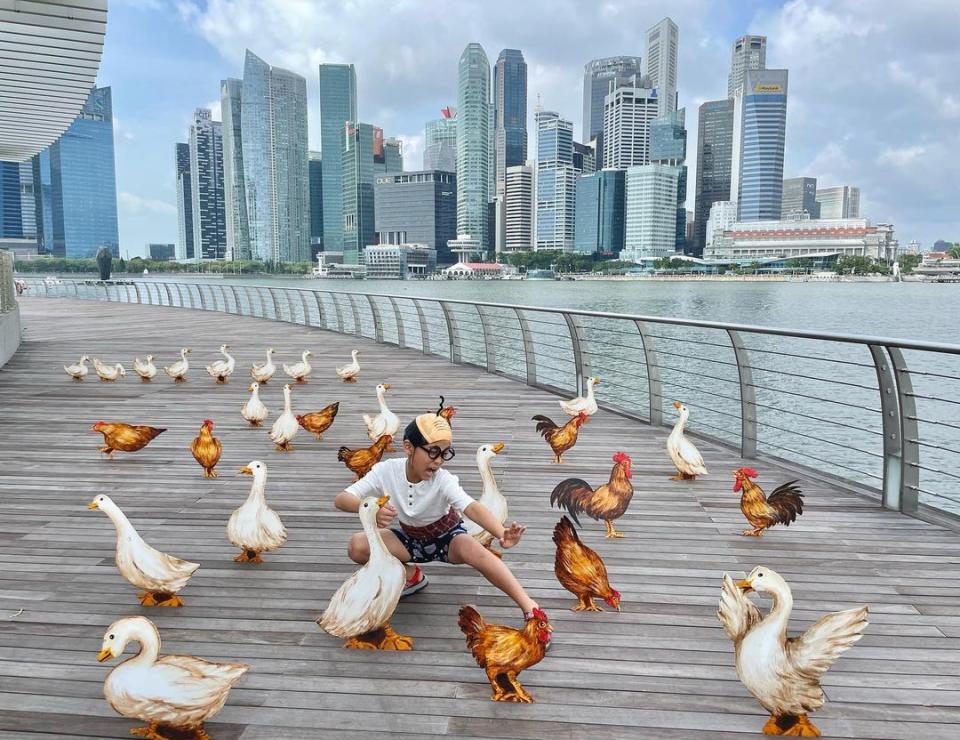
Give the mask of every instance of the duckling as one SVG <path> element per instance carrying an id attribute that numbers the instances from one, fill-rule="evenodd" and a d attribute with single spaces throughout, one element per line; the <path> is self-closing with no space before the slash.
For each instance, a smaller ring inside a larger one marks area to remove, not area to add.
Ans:
<path id="1" fill-rule="evenodd" d="M 404 565 L 388 550 L 376 525 L 377 512 L 390 500 L 388 496 L 364 498 L 360 503 L 359 514 L 369 545 L 370 555 L 368 561 L 342 584 L 331 599 L 327 608 L 317 622 L 322 629 L 335 636 L 348 639 L 344 647 L 362 649 L 412 650 L 413 638 L 399 635 L 390 626 L 389 621 L 397 605 L 406 580 Z"/>
<path id="2" fill-rule="evenodd" d="M 821 733 L 806 715 L 820 709 L 826 700 L 819 680 L 838 657 L 860 639 L 867 624 L 868 607 L 864 606 L 824 615 L 799 637 L 787 638 L 787 629 L 793 601 L 790 587 L 780 575 L 768 567 L 755 567 L 746 579 L 735 582 L 725 573 L 717 616 L 735 646 L 737 674 L 746 688 L 771 715 L 763 729 L 765 734 L 806 737 L 818 737 Z M 773 597 L 773 606 L 765 618 L 746 596 L 751 590 Z"/>
<path id="3" fill-rule="evenodd" d="M 290 443 L 296 435 L 300 427 L 295 415 L 293 414 L 291 404 L 291 385 L 287 384 L 283 388 L 284 396 L 284 410 L 274 423 L 270 432 L 270 437 L 279 451 L 292 451 Z"/>
<path id="4" fill-rule="evenodd" d="M 307 358 L 312 355 L 312 351 L 306 350 L 302 353 L 302 360 L 291 365 L 283 364 L 283 371 L 298 383 L 306 383 L 308 377 L 312 372 L 312 367 L 308 362 Z"/>
<path id="5" fill-rule="evenodd" d="M 601 383 L 600 378 L 596 377 L 589 377 L 587 380 L 587 391 L 586 396 L 579 396 L 568 401 L 561 400 L 559 403 L 564 412 L 570 416 L 574 417 L 578 416 L 581 412 L 589 416 L 594 414 L 598 411 L 598 406 L 594 394 L 594 386 Z"/>
<path id="6" fill-rule="evenodd" d="M 89 361 L 89 356 L 83 355 L 77 364 L 67 365 L 63 366 L 65 371 L 76 381 L 81 381 L 88 375 L 88 369 L 85 364 Z"/>
<path id="7" fill-rule="evenodd" d="M 107 365 L 100 362 L 97 358 L 93 358 L 93 363 L 97 374 L 101 381 L 107 382 L 116 380 L 126 375 L 125 369 L 119 362 L 114 365 Z"/>
<path id="8" fill-rule="evenodd" d="M 363 415 L 363 419 L 367 429 L 369 438 L 374 441 L 385 435 L 396 436 L 400 426 L 400 419 L 387 406 L 384 398 L 386 391 L 391 388 L 390 384 L 380 384 L 375 387 L 380 410 L 376 416 Z M 388 447 L 386 451 L 393 451 L 393 447 Z"/>
<path id="9" fill-rule="evenodd" d="M 255 427 L 259 427 L 268 415 L 268 410 L 259 397 L 259 384 L 254 381 L 248 388 L 251 394 L 250 397 L 242 407 L 241 412 L 244 419 L 248 421 L 251 426 Z"/>
<path id="10" fill-rule="evenodd" d="M 508 507 L 506 499 L 499 491 L 496 480 L 491 468 L 491 461 L 506 448 L 503 442 L 479 446 L 476 455 L 476 461 L 483 484 L 483 490 L 479 502 L 492 512 L 501 523 L 505 523 L 508 515 Z M 465 518 L 464 523 L 467 532 L 498 557 L 502 557 L 501 553 L 491 549 L 495 537 L 471 520 Z"/>
<path id="11" fill-rule="evenodd" d="M 153 362 L 154 356 L 147 354 L 144 362 L 141 362 L 139 357 L 135 357 L 133 364 L 133 369 L 140 377 L 143 382 L 150 382 L 157 374 L 157 369 Z"/>
<path id="12" fill-rule="evenodd" d="M 235 366 L 235 359 L 226 351 L 231 348 L 226 344 L 222 344 L 219 351 L 227 359 L 223 360 L 218 360 L 205 367 L 210 376 L 216 379 L 217 384 L 226 384 L 230 375 L 234 372 Z"/>
<path id="13" fill-rule="evenodd" d="M 248 665 L 237 663 L 217 663 L 186 655 L 170 655 L 159 657 L 161 642 L 159 633 L 153 622 L 145 617 L 136 616 L 119 619 L 106 630 L 97 660 L 101 662 L 121 656 L 130 641 L 140 642 L 139 654 L 124 661 L 110 672 L 104 682 L 104 695 L 111 707 L 122 716 L 147 722 L 148 727 L 131 729 L 130 733 L 152 740 L 162 740 L 168 736 L 160 732 L 161 728 L 169 728 L 180 733 L 192 733 L 195 740 L 210 740 L 202 725 L 223 708 L 232 687 L 249 669 Z"/>
<path id="14" fill-rule="evenodd" d="M 266 385 L 273 377 L 277 369 L 272 360 L 272 356 L 276 351 L 272 348 L 266 349 L 266 362 L 262 364 L 254 363 L 250 371 L 251 377 L 261 385 Z"/>
<path id="15" fill-rule="evenodd" d="M 667 439 L 666 446 L 672 460 L 678 472 L 671 480 L 694 480 L 697 476 L 708 474 L 703 458 L 691 441 L 686 438 L 683 432 L 689 415 L 688 409 L 679 401 L 675 401 L 673 405 L 679 412 L 679 418 Z"/>
<path id="16" fill-rule="evenodd" d="M 276 550 L 287 541 L 287 532 L 278 515 L 265 502 L 265 488 L 267 477 L 267 466 L 261 461 L 255 460 L 240 469 L 239 473 L 253 476 L 253 483 L 248 497 L 244 504 L 232 513 L 226 528 L 228 539 L 243 551 L 233 559 L 237 562 L 263 563 L 260 553 Z"/>
<path id="17" fill-rule="evenodd" d="M 351 350 L 351 361 L 344 365 L 336 368 L 336 372 L 343 382 L 348 383 L 355 383 L 360 373 L 360 366 L 357 358 L 360 353 L 357 349 Z"/>
<path id="18" fill-rule="evenodd" d="M 192 351 L 189 347 L 181 349 L 180 353 L 181 359 L 175 362 L 168 367 L 162 367 L 163 371 L 176 383 L 181 383 L 186 382 L 186 376 L 189 369 L 189 364 L 186 355 Z"/>
<path id="19" fill-rule="evenodd" d="M 88 509 L 103 511 L 115 525 L 117 535 L 115 559 L 118 570 L 133 586 L 146 590 L 138 595 L 142 606 L 180 607 L 184 602 L 176 595 L 184 587 L 200 565 L 171 556 L 155 549 L 144 541 L 119 507 L 107 495 L 99 494 L 88 505 Z"/>

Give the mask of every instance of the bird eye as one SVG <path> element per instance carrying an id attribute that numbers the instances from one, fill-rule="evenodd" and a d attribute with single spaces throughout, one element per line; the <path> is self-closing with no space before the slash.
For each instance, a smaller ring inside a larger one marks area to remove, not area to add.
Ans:
<path id="1" fill-rule="evenodd" d="M 764 574 L 761 572 L 757 574 L 757 577 L 763 577 Z"/>
<path id="2" fill-rule="evenodd" d="M 365 503 L 363 504 L 364 508 L 368 508 L 369 506 L 369 504 Z"/>
<path id="3" fill-rule="evenodd" d="M 110 640 L 113 640 L 114 639 L 114 635 L 112 634 L 110 634 L 109 637 Z"/>

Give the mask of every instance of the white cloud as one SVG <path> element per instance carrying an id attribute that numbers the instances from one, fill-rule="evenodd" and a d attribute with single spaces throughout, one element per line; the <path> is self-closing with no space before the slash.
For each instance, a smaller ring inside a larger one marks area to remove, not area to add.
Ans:
<path id="1" fill-rule="evenodd" d="M 177 210 L 174 205 L 162 200 L 145 198 L 130 192 L 122 191 L 118 193 L 118 205 L 123 215 L 135 215 L 139 214 L 152 213 L 176 216 Z"/>
<path id="2" fill-rule="evenodd" d="M 887 148 L 883 150 L 877 158 L 877 162 L 881 164 L 891 164 L 898 167 L 904 167 L 910 165 L 927 153 L 927 147 L 920 145 L 914 145 L 898 148 Z"/>
<path id="3" fill-rule="evenodd" d="M 410 171 L 415 171 L 423 168 L 423 157 L 425 142 L 425 137 L 423 133 L 415 134 L 400 134 L 395 137 L 401 140 L 404 165 L 404 169 Z"/>
<path id="4" fill-rule="evenodd" d="M 214 121 L 222 121 L 222 111 L 220 98 L 218 98 L 208 103 L 201 107 L 211 109 L 211 116 Z"/>

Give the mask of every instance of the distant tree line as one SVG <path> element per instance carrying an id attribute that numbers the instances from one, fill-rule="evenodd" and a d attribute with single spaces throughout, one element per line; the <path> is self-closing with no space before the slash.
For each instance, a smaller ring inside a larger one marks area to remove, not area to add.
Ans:
<path id="1" fill-rule="evenodd" d="M 634 269 L 638 266 L 632 262 L 625 262 L 613 259 L 609 255 L 591 254 L 574 252 L 570 253 L 559 250 L 540 250 L 516 252 L 504 255 L 502 259 L 509 264 L 526 270 L 551 269 L 558 273 L 611 273 L 622 272 L 627 269 Z"/>
<path id="2" fill-rule="evenodd" d="M 137 257 L 128 260 L 116 259 L 112 262 L 112 274 L 142 274 L 145 268 L 151 273 L 237 273 L 252 274 L 256 273 L 271 274 L 308 274 L 314 265 L 310 262 L 296 263 L 277 263 L 253 260 L 221 261 L 206 261 L 198 263 L 183 263 L 172 261 L 151 260 Z M 51 257 L 43 257 L 30 260 L 15 260 L 15 268 L 18 272 L 29 273 L 60 273 L 64 274 L 79 273 L 98 273 L 96 259 L 74 259 Z"/>

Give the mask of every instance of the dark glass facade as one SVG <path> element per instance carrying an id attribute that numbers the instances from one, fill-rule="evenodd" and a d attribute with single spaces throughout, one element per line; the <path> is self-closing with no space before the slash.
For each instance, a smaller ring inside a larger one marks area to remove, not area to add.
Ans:
<path id="1" fill-rule="evenodd" d="M 730 200 L 734 100 L 728 99 L 703 103 L 699 109 L 695 206 L 695 242 L 688 251 L 696 255 L 702 255 L 705 244 L 707 222 L 713 202 Z"/>
<path id="2" fill-rule="evenodd" d="M 634 74 L 638 75 L 642 73 L 640 56 L 625 56 L 593 60 L 585 65 L 583 84 L 583 124 L 582 139 L 586 144 L 603 133 L 604 99 L 607 94 L 610 80 L 617 76 L 626 77 Z M 596 151 L 596 169 L 601 169 L 604 165 L 602 159 L 602 147 L 599 142 Z"/>
<path id="3" fill-rule="evenodd" d="M 344 141 L 342 159 L 342 194 L 343 210 L 342 223 L 344 264 L 358 264 L 364 247 L 375 243 L 374 212 L 374 128 L 371 124 L 347 122 L 344 127 Z"/>
<path id="4" fill-rule="evenodd" d="M 311 259 L 315 258 L 317 252 L 323 250 L 323 218 L 322 161 L 321 156 L 317 153 L 311 153 L 309 164 L 310 229 L 311 241 Z"/>
<path id="5" fill-rule="evenodd" d="M 323 168 L 323 203 L 324 249 L 338 251 L 343 249 L 344 231 L 343 175 L 342 160 L 345 122 L 357 120 L 357 80 L 354 64 L 320 64 L 319 69 L 319 92 L 321 153 L 327 165 Z"/>
<path id="6" fill-rule="evenodd" d="M 596 173 L 577 179 L 576 189 L 575 251 L 586 254 L 595 253 L 609 255 L 618 255 L 624 245 L 625 209 L 625 170 L 602 170 Z"/>
<path id="7" fill-rule="evenodd" d="M 381 175 L 376 178 L 375 191 L 375 223 L 378 242 L 384 244 L 418 243 L 427 245 L 436 250 L 438 264 L 453 264 L 456 260 L 449 251 L 447 241 L 456 238 L 456 175 L 452 172 L 434 170 Z"/>
<path id="8" fill-rule="evenodd" d="M 682 109 L 654 119 L 650 124 L 650 147 L 649 156 L 651 163 L 679 164 L 685 161 L 687 136 L 684 120 L 684 110 Z"/>
<path id="9" fill-rule="evenodd" d="M 190 147 L 188 143 L 176 143 L 175 148 L 176 186 L 177 193 L 178 227 L 177 258 L 181 260 L 196 258 L 194 235 L 193 202 Z"/>
<path id="10" fill-rule="evenodd" d="M 742 221 L 777 220 L 781 219 L 788 76 L 787 70 L 746 70 L 742 108 L 738 200 L 738 219 Z"/>
<path id="11" fill-rule="evenodd" d="M 23 229 L 21 204 L 20 165 L 15 162 L 0 161 L 0 238 L 13 238 L 18 239 L 23 237 Z"/>
<path id="12" fill-rule="evenodd" d="M 494 69 L 494 117 L 496 194 L 503 195 L 506 168 L 525 164 L 527 154 L 527 67 L 521 51 L 513 49 L 504 49 L 500 53 Z"/>

